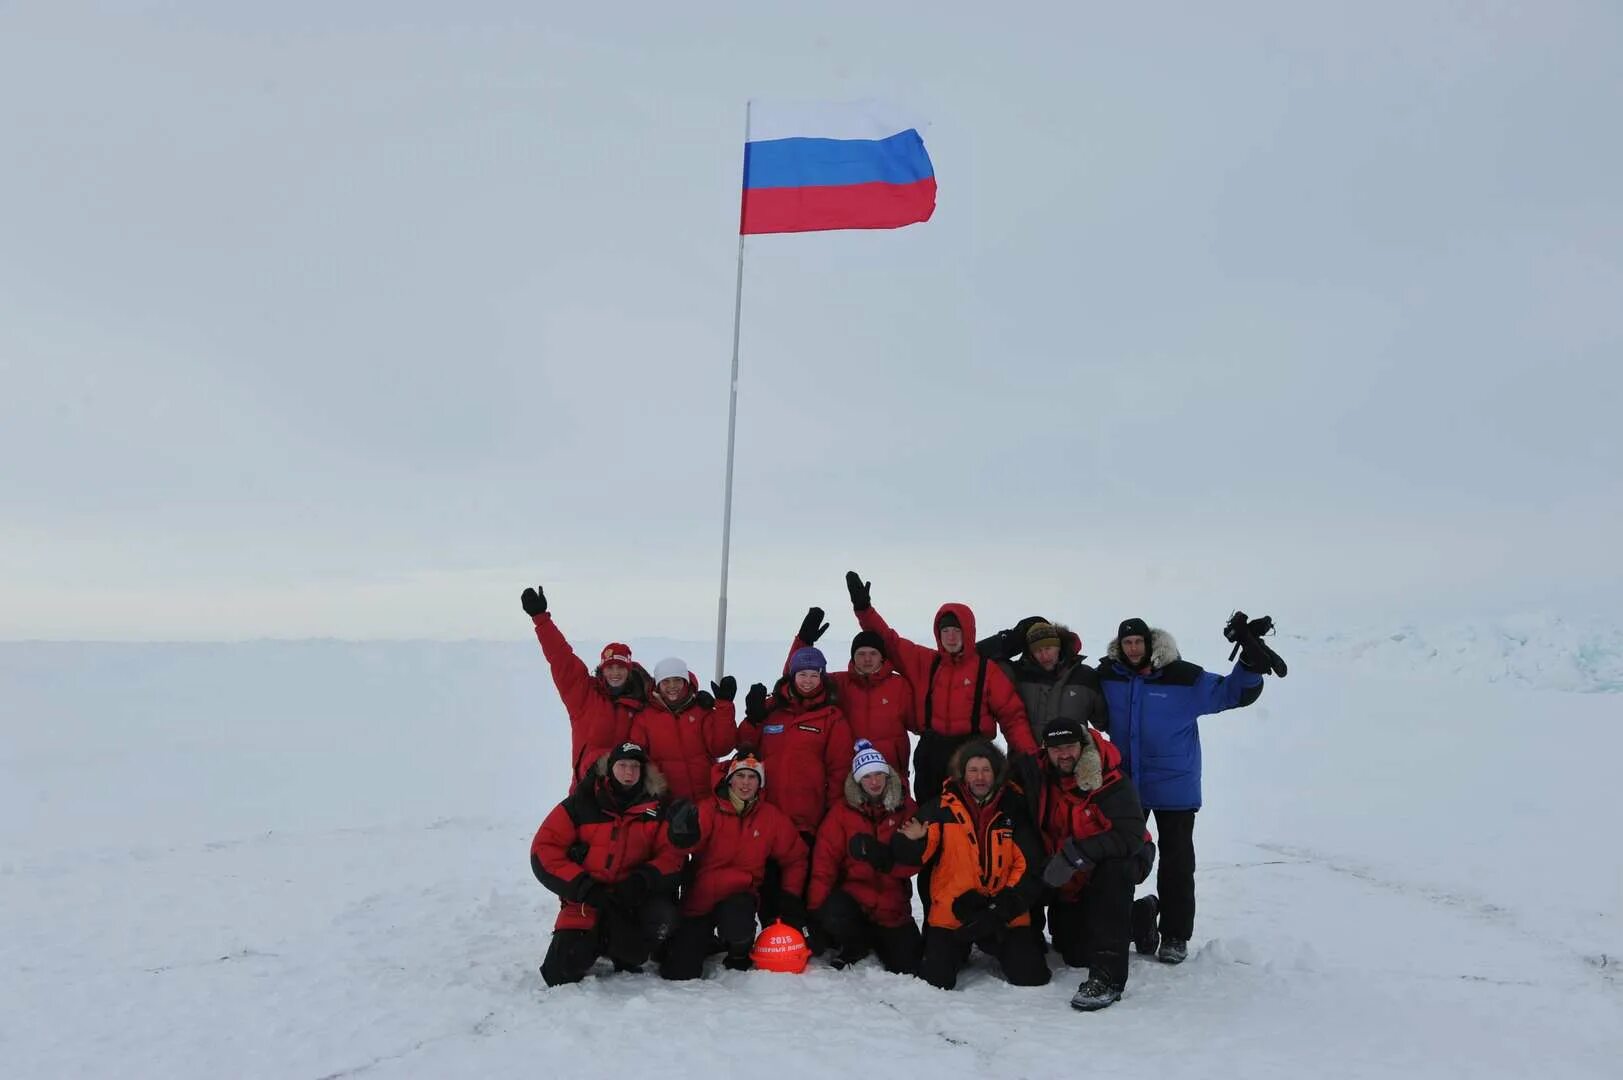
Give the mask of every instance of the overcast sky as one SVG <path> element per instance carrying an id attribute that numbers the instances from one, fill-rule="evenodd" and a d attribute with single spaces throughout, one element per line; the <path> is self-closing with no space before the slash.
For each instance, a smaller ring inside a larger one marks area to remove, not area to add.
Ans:
<path id="1" fill-rule="evenodd" d="M 707 637 L 714 625 L 744 100 L 750 97 L 892 100 L 924 117 L 941 193 L 933 221 L 895 232 L 753 237 L 747 246 L 732 597 L 735 633 L 759 638 L 791 631 L 808 602 L 843 608 L 848 565 L 873 578 L 876 605 L 920 635 L 937 601 L 961 598 L 995 622 L 1038 610 L 1099 632 L 1127 614 L 1220 620 L 1238 603 L 1300 627 L 1540 608 L 1623 610 L 1623 436 L 1623 8 L 1610 2 L 1088 5 L 803 4 L 391 3 L 0 5 L 0 638 L 501 637 L 525 634 L 516 593 L 544 581 L 562 623 L 584 635 Z"/>

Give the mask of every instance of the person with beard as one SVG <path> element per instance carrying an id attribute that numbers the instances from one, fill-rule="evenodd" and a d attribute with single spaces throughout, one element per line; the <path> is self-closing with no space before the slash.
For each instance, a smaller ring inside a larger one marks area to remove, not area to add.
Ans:
<path id="1" fill-rule="evenodd" d="M 1025 986 L 1046 985 L 1052 977 L 1028 911 L 1042 889 L 1042 846 L 1019 788 L 1008 783 L 1008 762 L 995 745 L 979 739 L 964 743 L 953 756 L 939 798 L 923 808 L 919 816 L 902 824 L 890 847 L 897 862 L 932 870 L 926 886 L 934 896 L 928 907 L 919 976 L 938 988 L 952 990 L 973 946 L 993 955 L 1010 984 Z"/>
<path id="2" fill-rule="evenodd" d="M 604 753 L 628 739 L 632 720 L 649 702 L 650 679 L 642 667 L 633 662 L 629 646 L 613 641 L 602 649 L 597 670 L 589 672 L 554 622 L 544 591 L 540 586 L 523 590 L 520 603 L 531 621 L 571 725 L 571 788 L 584 777 Z"/>
<path id="3" fill-rule="evenodd" d="M 1195 817 L 1202 803 L 1199 717 L 1251 704 L 1260 696 L 1269 658 L 1243 653 L 1228 676 L 1218 676 L 1182 659 L 1171 633 L 1151 627 L 1141 618 L 1123 620 L 1097 669 L 1108 712 L 1104 730 L 1122 755 L 1123 767 L 1137 788 L 1143 807 L 1153 815 L 1162 857 L 1156 880 L 1160 939 L 1157 959 L 1173 965 L 1186 959 L 1195 915 L 1195 855 L 1192 837 Z"/>
<path id="4" fill-rule="evenodd" d="M 548 987 L 580 981 L 600 955 L 609 955 L 616 971 L 639 971 L 651 953 L 665 942 L 677 923 L 676 897 L 685 855 L 672 844 L 665 821 L 668 804 L 665 780 L 638 744 L 625 742 L 600 757 L 570 795 L 545 818 L 531 844 L 531 868 L 538 880 L 561 899 L 550 946 L 539 970 Z"/>
<path id="5" fill-rule="evenodd" d="M 754 965 L 750 955 L 770 863 L 776 865 L 781 892 L 775 899 L 780 919 L 804 933 L 807 924 L 802 896 L 809 861 L 806 846 L 787 816 L 760 797 L 768 770 L 754 755 L 742 754 L 716 767 L 717 781 L 710 796 L 698 801 L 696 821 L 672 819 L 672 840 L 680 847 L 691 848 L 693 859 L 681 906 L 682 921 L 672 936 L 659 972 L 667 980 L 699 979 L 712 942 L 719 940 L 725 951 L 724 966 L 731 970 L 747 970 Z"/>
<path id="6" fill-rule="evenodd" d="M 673 657 L 657 662 L 653 674 L 655 692 L 651 704 L 633 719 L 629 739 L 647 748 L 650 759 L 664 772 L 674 798 L 697 800 L 708 790 L 716 761 L 733 752 L 737 744 L 736 710 L 733 701 L 738 686 L 735 678 L 729 675 L 712 684 L 710 693 L 699 690 L 697 680 L 683 660 Z"/>
<path id="7" fill-rule="evenodd" d="M 965 646 L 975 641 L 975 616 L 967 605 L 947 602 L 938 609 L 933 623 L 934 649 L 900 637 L 871 605 L 871 584 L 852 571 L 845 576 L 848 592 L 861 629 L 879 634 L 886 655 L 903 672 L 914 693 L 918 728 L 922 733 L 914 753 L 914 794 L 921 806 L 937 798 L 948 773 L 947 765 L 955 751 L 970 741 L 993 736 L 1000 728 L 1012 755 L 1034 754 L 1037 750 L 1022 703 L 1005 673 Z"/>
<path id="8" fill-rule="evenodd" d="M 1042 876 L 1049 889 L 1047 914 L 1054 945 L 1068 967 L 1088 967 L 1090 973 L 1070 1002 L 1084 1012 L 1106 1007 L 1120 999 L 1128 977 L 1128 947 L 1133 937 L 1133 897 L 1135 886 L 1146 878 L 1154 857 L 1154 845 L 1146 843 L 1145 818 L 1132 782 L 1121 769 L 1120 754 L 1110 741 L 1085 725 L 1062 717 L 1050 721 L 1043 733 L 1044 754 L 1021 765 L 1020 781 L 1049 855 Z"/>
<path id="9" fill-rule="evenodd" d="M 876 631 L 862 630 L 852 638 L 848 669 L 828 673 L 854 738 L 868 740 L 898 776 L 904 788 L 909 787 L 910 733 L 918 733 L 912 688 L 886 655 L 884 640 Z M 796 651 L 815 646 L 828 627 L 821 607 L 811 607 L 804 618 L 785 663 L 785 675 Z"/>
<path id="10" fill-rule="evenodd" d="M 896 861 L 890 846 L 900 824 L 918 813 L 899 776 L 876 748 L 866 740 L 857 740 L 851 769 L 843 783 L 843 798 L 827 813 L 817 834 L 807 892 L 810 918 L 837 950 L 832 962 L 836 969 L 847 967 L 874 951 L 887 971 L 905 974 L 916 973 L 923 942 L 911 910 L 911 877 L 919 867 Z"/>
<path id="11" fill-rule="evenodd" d="M 1097 727 L 1108 721 L 1097 672 L 1084 662 L 1080 636 L 1062 624 L 1053 624 L 1041 616 L 1028 617 L 1015 626 L 976 643 L 977 653 L 992 660 L 1008 677 L 1022 701 L 1034 743 L 1051 722 L 1062 717 L 1074 724 Z"/>

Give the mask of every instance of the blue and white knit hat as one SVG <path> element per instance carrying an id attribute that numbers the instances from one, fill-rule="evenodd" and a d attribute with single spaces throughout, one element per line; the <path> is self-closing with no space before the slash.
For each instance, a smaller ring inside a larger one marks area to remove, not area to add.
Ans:
<path id="1" fill-rule="evenodd" d="M 875 772 L 891 773 L 893 771 L 881 752 L 874 748 L 868 740 L 860 739 L 853 745 L 856 752 L 853 760 L 852 773 L 855 780 L 860 781 L 865 775 Z"/>

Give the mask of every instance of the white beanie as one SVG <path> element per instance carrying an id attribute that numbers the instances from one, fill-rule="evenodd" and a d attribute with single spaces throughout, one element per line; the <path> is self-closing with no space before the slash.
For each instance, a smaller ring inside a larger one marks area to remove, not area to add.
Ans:
<path id="1" fill-rule="evenodd" d="M 653 670 L 653 677 L 656 684 L 670 678 L 677 678 L 687 681 L 690 674 L 688 665 L 684 660 L 673 657 L 667 657 L 656 664 Z"/>
<path id="2" fill-rule="evenodd" d="M 754 754 L 746 753 L 742 755 L 737 755 L 727 763 L 726 777 L 729 781 L 734 773 L 747 770 L 755 772 L 763 788 L 765 784 L 765 771 L 764 764 L 756 758 Z"/>
<path id="3" fill-rule="evenodd" d="M 876 772 L 892 773 L 892 769 L 882 754 L 867 739 L 858 739 L 854 747 L 856 753 L 853 760 L 852 771 L 853 778 L 859 782 L 865 775 Z"/>

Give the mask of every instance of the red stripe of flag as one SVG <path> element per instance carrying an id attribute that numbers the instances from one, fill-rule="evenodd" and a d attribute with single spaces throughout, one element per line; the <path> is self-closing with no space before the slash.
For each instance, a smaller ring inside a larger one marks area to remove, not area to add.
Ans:
<path id="1" fill-rule="evenodd" d="M 856 229 L 889 229 L 929 220 L 935 208 L 936 182 L 932 177 L 908 184 L 878 182 L 840 186 L 744 189 L 741 212 L 741 234 L 754 234 Z"/>

